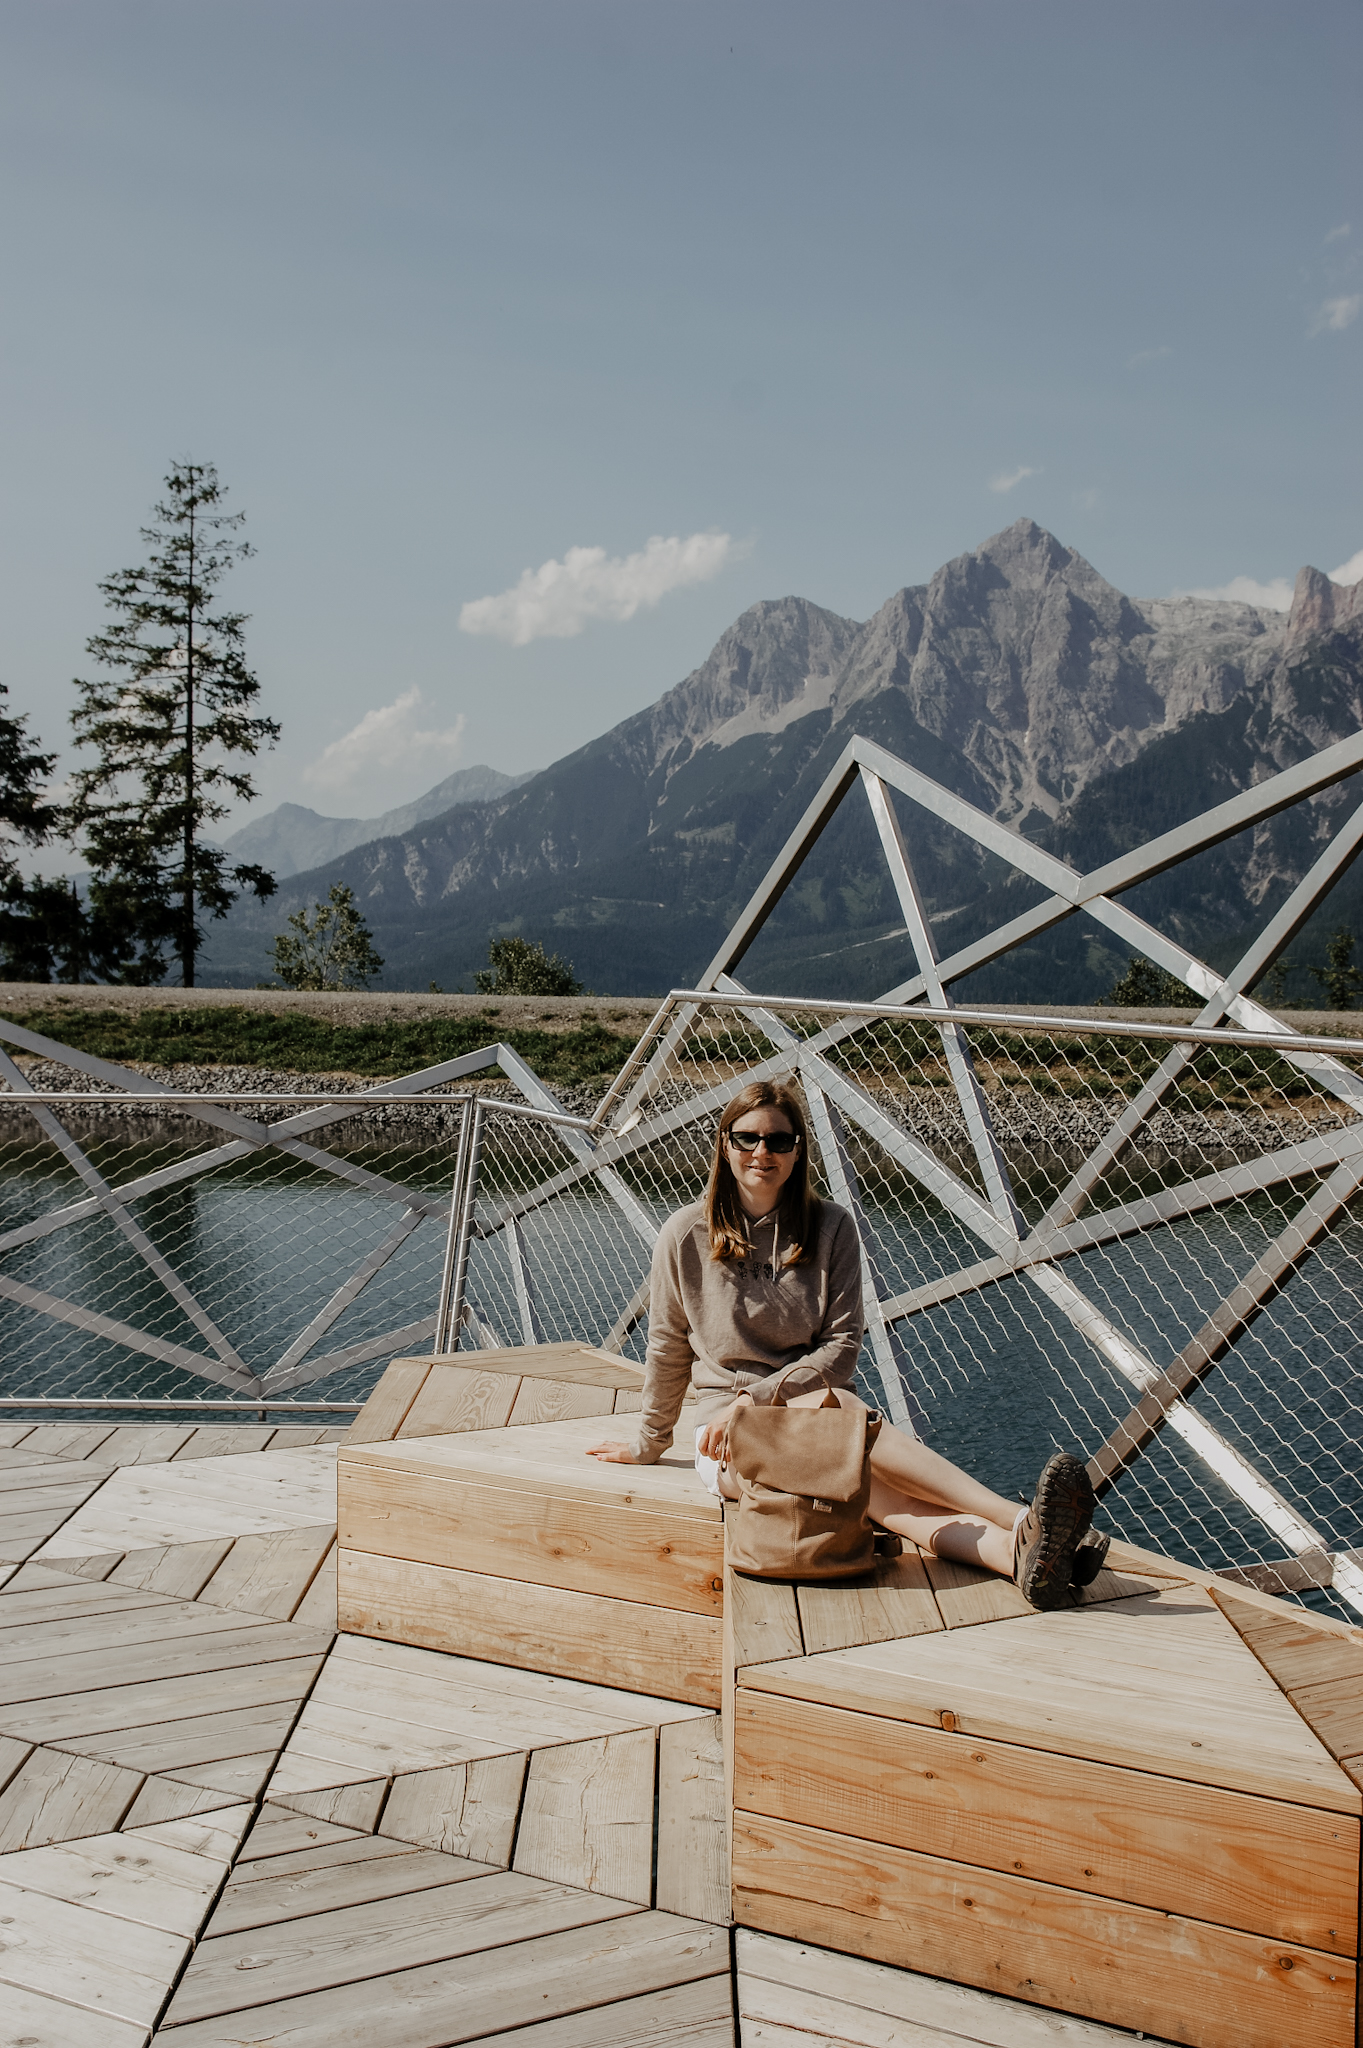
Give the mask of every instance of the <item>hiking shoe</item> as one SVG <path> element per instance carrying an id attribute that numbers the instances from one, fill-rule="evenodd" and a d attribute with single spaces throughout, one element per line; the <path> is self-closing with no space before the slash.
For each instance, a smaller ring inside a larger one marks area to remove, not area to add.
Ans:
<path id="1" fill-rule="evenodd" d="M 1076 1588 L 1082 1588 L 1092 1583 L 1104 1565 L 1111 1542 L 1110 1536 L 1090 1530 L 1076 1548 L 1071 1573 L 1071 1583 Z"/>
<path id="2" fill-rule="evenodd" d="M 1085 1465 L 1068 1452 L 1057 1452 L 1049 1459 L 1040 1476 L 1032 1505 L 1015 1536 L 1014 1580 L 1030 1604 L 1044 1612 L 1064 1606 L 1070 1595 L 1076 1550 L 1090 1526 L 1095 1500 Z"/>

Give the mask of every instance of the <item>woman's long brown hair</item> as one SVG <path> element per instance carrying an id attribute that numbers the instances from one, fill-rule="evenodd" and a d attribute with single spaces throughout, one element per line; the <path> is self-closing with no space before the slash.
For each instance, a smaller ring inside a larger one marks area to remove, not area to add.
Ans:
<path id="1" fill-rule="evenodd" d="M 759 1108 L 776 1108 L 787 1120 L 800 1142 L 795 1166 L 784 1186 L 779 1209 L 779 1224 L 792 1243 L 782 1265 L 806 1263 L 813 1255 L 819 1204 L 813 1185 L 804 1108 L 798 1096 L 786 1085 L 768 1080 L 748 1084 L 724 1109 L 718 1125 L 705 1203 L 712 1258 L 719 1261 L 751 1257 L 753 1250 L 736 1183 L 726 1157 L 725 1138 L 730 1128 L 744 1115 Z"/>

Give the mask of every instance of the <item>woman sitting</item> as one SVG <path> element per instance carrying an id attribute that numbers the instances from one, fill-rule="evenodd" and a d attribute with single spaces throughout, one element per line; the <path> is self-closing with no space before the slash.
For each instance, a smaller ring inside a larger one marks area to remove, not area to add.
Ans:
<path id="1" fill-rule="evenodd" d="M 652 1261 L 648 1340 L 639 1432 L 635 1443 L 603 1442 L 589 1453 L 604 1461 L 654 1463 L 670 1445 L 688 1383 L 697 1393 L 696 1465 L 710 1491 L 733 1500 L 739 1493 L 725 1463 L 728 1424 L 740 1405 L 769 1402 L 771 1377 L 798 1359 L 801 1368 L 783 1383 L 788 1405 L 818 1407 L 831 1389 L 842 1406 L 859 1405 L 850 1388 L 863 1331 L 861 1251 L 849 1212 L 814 1195 L 803 1108 L 791 1088 L 764 1080 L 742 1089 L 721 1114 L 706 1195 L 667 1219 Z M 1084 1464 L 1064 1451 L 1051 1456 L 1040 1477 L 1031 1507 L 1018 1508 L 905 1432 L 885 1424 L 871 1452 L 872 1520 L 941 1557 L 980 1566 L 1014 1579 L 1031 1605 L 1055 1609 L 1095 1576 L 1109 1543 L 1103 1536 L 1086 1543 L 1094 1497 Z"/>

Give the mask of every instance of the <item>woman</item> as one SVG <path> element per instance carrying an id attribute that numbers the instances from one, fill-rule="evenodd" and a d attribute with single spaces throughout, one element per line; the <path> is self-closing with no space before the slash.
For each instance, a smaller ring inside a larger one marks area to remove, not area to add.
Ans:
<path id="1" fill-rule="evenodd" d="M 696 1464 L 710 1491 L 731 1499 L 739 1492 L 724 1463 L 728 1424 L 740 1405 L 770 1401 L 770 1379 L 797 1359 L 801 1368 L 783 1383 L 789 1406 L 819 1406 L 831 1387 L 842 1406 L 857 1404 L 850 1388 L 863 1330 L 860 1247 L 851 1215 L 813 1192 L 803 1108 L 791 1088 L 763 1080 L 741 1090 L 721 1115 L 706 1196 L 667 1220 L 652 1262 L 648 1345 L 639 1432 L 636 1443 L 602 1442 L 589 1454 L 604 1461 L 652 1463 L 669 1447 L 688 1383 L 697 1391 Z M 929 1551 L 1013 1578 L 1034 1607 L 1055 1608 L 1095 1575 L 1108 1546 L 1106 1537 L 1084 1544 L 1094 1501 L 1084 1465 L 1065 1452 L 1050 1458 L 1030 1508 L 1018 1508 L 910 1436 L 886 1423 L 871 1453 L 871 1519 Z"/>

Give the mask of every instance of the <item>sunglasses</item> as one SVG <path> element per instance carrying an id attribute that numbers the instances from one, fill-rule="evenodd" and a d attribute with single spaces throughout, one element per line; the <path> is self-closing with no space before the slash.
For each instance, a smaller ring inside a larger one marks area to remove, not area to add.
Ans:
<path id="1" fill-rule="evenodd" d="M 793 1151 L 799 1144 L 798 1135 L 788 1132 L 765 1133 L 731 1128 L 725 1134 L 726 1140 L 742 1153 L 754 1153 L 760 1145 L 765 1144 L 768 1152 L 774 1155 L 784 1155 Z"/>

